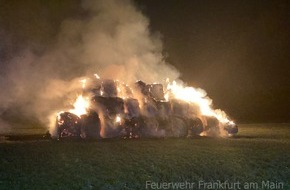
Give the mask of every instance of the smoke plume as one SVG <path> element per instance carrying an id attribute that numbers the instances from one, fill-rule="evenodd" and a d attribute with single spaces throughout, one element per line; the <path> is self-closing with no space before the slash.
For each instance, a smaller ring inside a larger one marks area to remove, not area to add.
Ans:
<path id="1" fill-rule="evenodd" d="M 149 21 L 134 5 L 131 1 L 125 0 L 107 0 L 89 1 L 82 1 L 80 5 L 86 14 L 78 18 L 72 18 L 62 21 L 60 31 L 54 44 L 47 48 L 44 53 L 36 53 L 27 47 L 21 47 L 20 53 L 9 58 L 7 63 L 0 73 L 0 86 L 2 90 L 0 97 L 0 114 L 6 113 L 8 110 L 27 117 L 34 117 L 41 120 L 42 123 L 47 124 L 50 115 L 70 104 L 75 98 L 75 93 L 80 86 L 79 80 L 84 76 L 91 75 L 97 73 L 103 78 L 118 79 L 128 83 L 134 82 L 136 80 L 143 80 L 149 83 L 163 80 L 166 78 L 174 79 L 178 78 L 179 73 L 171 66 L 165 63 L 162 53 L 162 44 L 158 35 L 152 35 L 149 30 Z M 0 120 L 1 126 L 4 126 L 4 122 Z M 5 36 L 3 31 L 0 36 Z"/>

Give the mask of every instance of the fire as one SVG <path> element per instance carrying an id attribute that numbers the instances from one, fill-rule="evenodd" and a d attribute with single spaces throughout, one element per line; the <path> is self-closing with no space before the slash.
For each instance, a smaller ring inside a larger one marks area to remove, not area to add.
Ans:
<path id="1" fill-rule="evenodd" d="M 95 120 L 89 122 L 94 122 L 94 126 L 100 125 L 100 130 L 99 135 L 105 138 L 116 135 L 125 135 L 119 133 L 117 129 L 121 127 L 123 132 L 132 137 L 133 133 L 136 135 L 143 132 L 138 128 L 141 126 L 150 131 L 151 124 L 147 121 L 151 120 L 158 123 L 158 117 L 163 116 L 168 123 L 168 127 L 176 125 L 177 129 L 169 129 L 168 135 L 179 136 L 181 131 L 188 131 L 188 135 L 193 134 L 203 136 L 213 136 L 217 135 L 221 137 L 225 137 L 238 132 L 238 129 L 234 122 L 230 120 L 224 111 L 217 109 L 213 109 L 212 101 L 204 90 L 198 88 L 190 87 L 179 84 L 175 81 L 171 82 L 166 78 L 167 88 L 164 93 L 163 84 L 147 84 L 141 81 L 135 82 L 136 86 L 132 88 L 126 83 L 115 80 L 97 80 L 95 85 L 92 85 L 90 77 L 80 80 L 83 91 L 82 95 L 78 96 L 73 105 L 74 108 L 64 112 L 59 112 L 57 117 L 58 121 L 57 125 L 69 128 L 74 126 L 69 122 L 72 121 L 82 120 L 87 121 L 87 117 L 80 117 L 84 115 L 92 116 Z M 155 130 L 151 132 L 153 136 L 167 133 L 160 130 Z M 182 116 L 184 123 L 178 123 L 178 118 L 175 122 L 175 119 Z M 95 78 L 99 78 L 96 73 Z M 108 127 L 107 132 L 104 128 Z M 136 105 L 132 103 L 137 101 Z M 79 134 L 74 135 L 79 136 Z"/>
<path id="2" fill-rule="evenodd" d="M 98 79 L 100 79 L 100 76 L 98 74 L 94 74 L 94 76 Z"/>
<path id="3" fill-rule="evenodd" d="M 229 120 L 224 112 L 220 110 L 213 110 L 212 107 L 212 101 L 211 99 L 207 97 L 207 95 L 205 91 L 201 89 L 197 89 L 192 87 L 184 87 L 180 85 L 176 83 L 178 82 L 174 81 L 171 83 L 168 82 L 167 89 L 167 94 L 166 92 L 165 97 L 168 101 L 169 98 L 173 96 L 174 98 L 179 99 L 185 101 L 189 103 L 193 103 L 197 104 L 200 108 L 201 114 L 205 116 L 213 116 L 217 118 L 221 123 L 227 123 L 234 124 L 234 122 Z"/>
<path id="4" fill-rule="evenodd" d="M 210 106 L 212 103 L 212 101 L 208 98 L 206 96 L 206 92 L 200 89 L 196 89 L 192 87 L 183 87 L 182 85 L 178 85 L 174 80 L 172 84 L 169 83 L 167 87 L 169 93 L 171 93 L 174 97 L 174 98 L 178 99 L 191 103 L 195 103 L 199 105 L 201 110 L 201 113 L 204 115 L 209 116 L 213 116 L 213 111 L 210 107 Z M 167 97 L 171 95 L 166 95 Z"/>
<path id="5" fill-rule="evenodd" d="M 81 94 L 76 100 L 74 104 L 74 109 L 68 110 L 72 113 L 80 117 L 82 115 L 87 113 L 87 110 L 89 106 L 89 102 L 87 98 L 84 98 Z"/>
<path id="6" fill-rule="evenodd" d="M 81 82 L 82 85 L 83 90 L 84 89 L 86 85 L 87 79 L 83 79 L 79 81 Z"/>
<path id="7" fill-rule="evenodd" d="M 121 117 L 118 115 L 117 114 L 115 121 L 116 123 L 120 123 L 121 121 Z"/>
<path id="8" fill-rule="evenodd" d="M 68 111 L 80 117 L 82 115 L 87 113 L 87 110 L 89 106 L 89 101 L 86 97 L 85 99 L 82 95 L 79 95 L 76 100 L 74 104 L 73 103 L 74 109 L 71 109 Z M 82 85 L 82 89 L 84 89 L 86 86 L 87 79 L 84 79 L 80 80 L 80 81 Z"/>
<path id="9" fill-rule="evenodd" d="M 204 131 L 198 136 L 206 136 L 207 135 L 205 131 Z"/>
<path id="10" fill-rule="evenodd" d="M 60 119 L 62 117 L 60 115 L 65 112 L 61 111 L 57 113 L 57 117 L 58 121 L 57 119 L 58 124 L 60 124 L 60 125 L 64 123 L 64 121 Z"/>

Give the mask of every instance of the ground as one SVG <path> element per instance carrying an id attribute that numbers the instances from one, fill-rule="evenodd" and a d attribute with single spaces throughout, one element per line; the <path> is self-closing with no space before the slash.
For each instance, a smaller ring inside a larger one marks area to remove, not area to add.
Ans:
<path id="1" fill-rule="evenodd" d="M 87 142 L 71 141 L 62 142 L 47 140 L 6 140 L 1 136 L 0 151 L 0 189 L 145 189 L 148 182 L 188 182 L 195 183 L 194 189 L 198 189 L 197 185 L 200 181 L 209 182 L 223 181 L 234 182 L 239 182 L 243 185 L 249 182 L 255 182 L 259 185 L 257 189 L 262 189 L 262 181 L 281 182 L 284 189 L 290 189 L 290 124 L 248 124 L 239 126 L 240 131 L 236 138 L 189 138 L 178 139 L 174 138 L 164 139 L 114 140 L 92 141 Z"/>

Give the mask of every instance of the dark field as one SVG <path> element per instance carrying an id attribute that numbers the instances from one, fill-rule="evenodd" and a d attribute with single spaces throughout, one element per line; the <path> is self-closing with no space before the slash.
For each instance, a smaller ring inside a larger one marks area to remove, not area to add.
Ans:
<path id="1" fill-rule="evenodd" d="M 290 124 L 254 124 L 252 125 L 240 125 L 238 137 L 232 138 L 210 138 L 178 139 L 150 139 L 128 140 L 105 140 L 100 142 L 94 141 L 87 142 L 73 141 L 60 142 L 47 140 L 5 140 L 3 136 L 0 145 L 0 189 L 145 189 L 146 181 L 161 182 L 182 182 L 186 181 L 197 183 L 202 180 L 207 182 L 219 180 L 223 181 L 244 183 L 249 182 L 256 182 L 261 185 L 262 181 L 284 182 L 284 189 L 290 189 Z M 263 189 L 260 185 L 258 189 Z"/>

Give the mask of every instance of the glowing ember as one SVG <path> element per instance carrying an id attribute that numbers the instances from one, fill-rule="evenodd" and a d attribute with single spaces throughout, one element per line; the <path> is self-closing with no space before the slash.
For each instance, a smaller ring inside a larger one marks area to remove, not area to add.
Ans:
<path id="1" fill-rule="evenodd" d="M 94 74 L 94 75 L 97 79 L 101 79 L 100 78 L 98 74 Z"/>
<path id="2" fill-rule="evenodd" d="M 116 123 L 120 123 L 121 121 L 121 117 L 118 115 L 117 114 L 115 121 Z"/>
<path id="3" fill-rule="evenodd" d="M 58 120 L 57 121 L 59 125 L 62 125 L 64 122 L 65 121 L 61 119 L 61 114 L 65 112 L 62 111 L 60 112 L 58 112 L 57 115 Z"/>
<path id="4" fill-rule="evenodd" d="M 205 131 L 202 132 L 202 134 L 201 132 L 199 136 L 206 136 L 207 135 Z"/>
<path id="5" fill-rule="evenodd" d="M 79 96 L 78 97 L 74 104 L 74 109 L 68 110 L 72 113 L 80 117 L 82 115 L 87 113 L 87 109 L 89 106 L 89 101 L 81 95 Z"/>
<path id="6" fill-rule="evenodd" d="M 82 85 L 83 90 L 85 88 L 87 79 L 83 79 L 79 81 L 83 84 Z"/>

